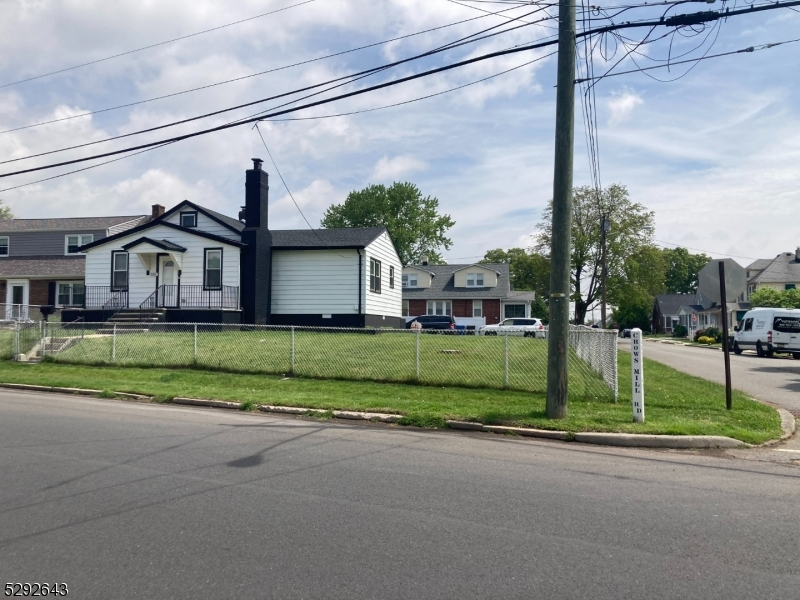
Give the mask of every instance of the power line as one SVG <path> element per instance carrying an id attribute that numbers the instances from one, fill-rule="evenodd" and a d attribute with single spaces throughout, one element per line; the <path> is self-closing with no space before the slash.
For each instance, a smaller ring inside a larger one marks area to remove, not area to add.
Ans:
<path id="1" fill-rule="evenodd" d="M 39 79 L 60 73 L 79 68 L 106 61 L 123 56 L 186 39 L 246 22 L 284 11 L 316 1 L 317 0 L 305 0 L 299 3 L 247 18 L 198 32 L 142 47 L 110 56 L 39 75 L 0 85 L 0 88 L 3 88 Z"/>
<path id="2" fill-rule="evenodd" d="M 298 62 L 243 76 L 217 82 L 164 95 L 125 104 L 89 111 L 79 114 L 22 126 L 1 131 L 0 134 L 7 133 L 93 115 L 107 112 L 186 94 L 275 72 L 363 50 L 454 26 L 465 23 L 486 18 L 500 12 L 515 10 L 511 8 L 497 13 L 484 14 L 474 17 L 400 36 L 319 57 Z"/>
<path id="3" fill-rule="evenodd" d="M 709 254 L 728 257 L 733 258 L 740 258 L 748 260 L 758 260 L 757 258 L 732 255 L 724 253 L 708 250 L 699 249 L 686 246 L 679 244 L 657 240 L 653 240 L 657 243 L 664 245 L 686 248 L 688 250 L 693 250 L 697 252 L 707 253 Z"/>
<path id="4" fill-rule="evenodd" d="M 544 47 L 556 44 L 558 40 L 553 40 L 489 53 L 395 80 L 386 82 L 296 107 L 275 112 L 269 115 L 251 118 L 166 139 L 68 161 L 1 174 L 0 178 L 30 172 L 48 169 L 124 153 L 167 143 L 183 140 L 277 116 L 363 94 L 474 63 L 492 58 Z M 606 26 L 577 33 L 576 38 L 614 30 L 614 28 L 651 27 L 662 22 L 644 22 L 626 23 L 613 26 Z M 729 11 L 725 16 L 732 16 L 766 10 L 800 5 L 800 0 L 791 1 L 736 11 Z M 714 12 L 711 17 L 706 13 L 696 13 L 707 17 L 711 20 L 715 20 L 719 17 Z M 701 18 L 694 15 L 694 19 Z"/>
<path id="5" fill-rule="evenodd" d="M 338 82 L 345 82 L 325 90 L 297 99 L 286 104 L 290 104 L 358 80 L 365 77 L 402 64 L 423 58 L 513 30 L 519 27 L 529 26 L 534 23 L 526 23 L 515 27 L 478 37 L 473 37 L 476 33 L 459 39 L 451 43 L 417 55 L 330 80 L 269 97 L 166 124 L 103 139 L 17 158 L 0 161 L 0 164 L 6 164 L 90 146 L 172 127 L 273 100 L 311 90 Z M 497 27 L 497 25 L 484 31 L 488 31 Z M 270 110 L 284 106 L 285 104 Z"/>

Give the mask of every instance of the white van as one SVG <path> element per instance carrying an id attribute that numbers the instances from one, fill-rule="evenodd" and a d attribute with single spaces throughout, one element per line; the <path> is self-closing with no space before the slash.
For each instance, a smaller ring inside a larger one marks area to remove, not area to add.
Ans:
<path id="1" fill-rule="evenodd" d="M 794 359 L 800 359 L 800 309 L 755 308 L 747 312 L 744 316 L 741 327 L 736 327 L 733 346 L 734 353 L 740 354 L 745 350 L 755 350 L 758 355 L 770 357 L 775 353 L 783 353 L 792 354 Z"/>

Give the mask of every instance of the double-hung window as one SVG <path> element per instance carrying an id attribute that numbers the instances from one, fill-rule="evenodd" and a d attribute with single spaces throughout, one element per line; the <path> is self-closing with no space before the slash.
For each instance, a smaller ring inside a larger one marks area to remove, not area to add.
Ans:
<path id="1" fill-rule="evenodd" d="M 402 316 L 405 316 L 403 317 L 409 316 L 410 309 L 409 304 L 409 300 L 403 300 L 402 303 Z"/>
<path id="2" fill-rule="evenodd" d="M 484 273 L 467 273 L 467 287 L 484 287 Z"/>
<path id="3" fill-rule="evenodd" d="M 393 266 L 390 266 L 389 273 L 389 285 L 390 289 L 394 289 L 395 274 L 395 270 Z"/>
<path id="4" fill-rule="evenodd" d="M 370 262 L 370 291 L 376 293 L 381 293 L 381 262 L 371 257 Z"/>
<path id="5" fill-rule="evenodd" d="M 58 282 L 57 287 L 57 305 L 62 307 L 77 306 L 81 306 L 84 304 L 85 292 L 85 287 L 83 283 L 71 282 Z"/>
<path id="6" fill-rule="evenodd" d="M 129 257 L 127 252 L 112 252 L 112 279 L 111 283 L 112 287 L 112 291 L 128 291 L 128 274 Z"/>
<path id="7" fill-rule="evenodd" d="M 204 288 L 207 290 L 218 290 L 222 289 L 222 249 L 205 249 Z"/>
<path id="8" fill-rule="evenodd" d="M 80 235 L 74 234 L 76 235 L 65 235 L 65 255 L 76 254 L 78 253 L 78 248 L 86 244 L 93 242 L 93 234 Z"/>
<path id="9" fill-rule="evenodd" d="M 415 288 L 418 286 L 418 279 L 416 274 L 402 274 L 402 287 L 406 287 Z"/>
<path id="10" fill-rule="evenodd" d="M 483 317 L 482 304 L 482 300 L 472 300 L 472 317 L 479 318 Z"/>
<path id="11" fill-rule="evenodd" d="M 452 316 L 452 305 L 451 301 L 433 301 L 429 300 L 427 303 L 427 315 Z"/>
<path id="12" fill-rule="evenodd" d="M 0 236 L 0 256 L 8 256 L 10 248 L 10 240 L 8 236 Z"/>

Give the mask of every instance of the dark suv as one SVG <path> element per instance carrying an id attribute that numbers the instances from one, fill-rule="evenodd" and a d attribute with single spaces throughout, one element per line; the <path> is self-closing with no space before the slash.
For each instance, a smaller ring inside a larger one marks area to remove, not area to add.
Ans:
<path id="1" fill-rule="evenodd" d="M 406 323 L 406 328 L 412 328 L 415 322 L 420 324 L 423 330 L 442 330 L 455 332 L 456 324 L 454 317 L 443 315 L 422 315 Z"/>

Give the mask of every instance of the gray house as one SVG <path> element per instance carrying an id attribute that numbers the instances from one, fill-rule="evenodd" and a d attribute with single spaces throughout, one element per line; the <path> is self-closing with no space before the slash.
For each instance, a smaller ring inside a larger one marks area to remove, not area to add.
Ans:
<path id="1" fill-rule="evenodd" d="M 80 246 L 104 238 L 140 224 L 150 218 L 146 215 L 132 216 L 37 219 L 0 219 L 0 319 L 28 318 L 28 306 L 51 305 L 63 307 L 84 305 L 84 293 L 85 256 L 77 251 Z"/>

